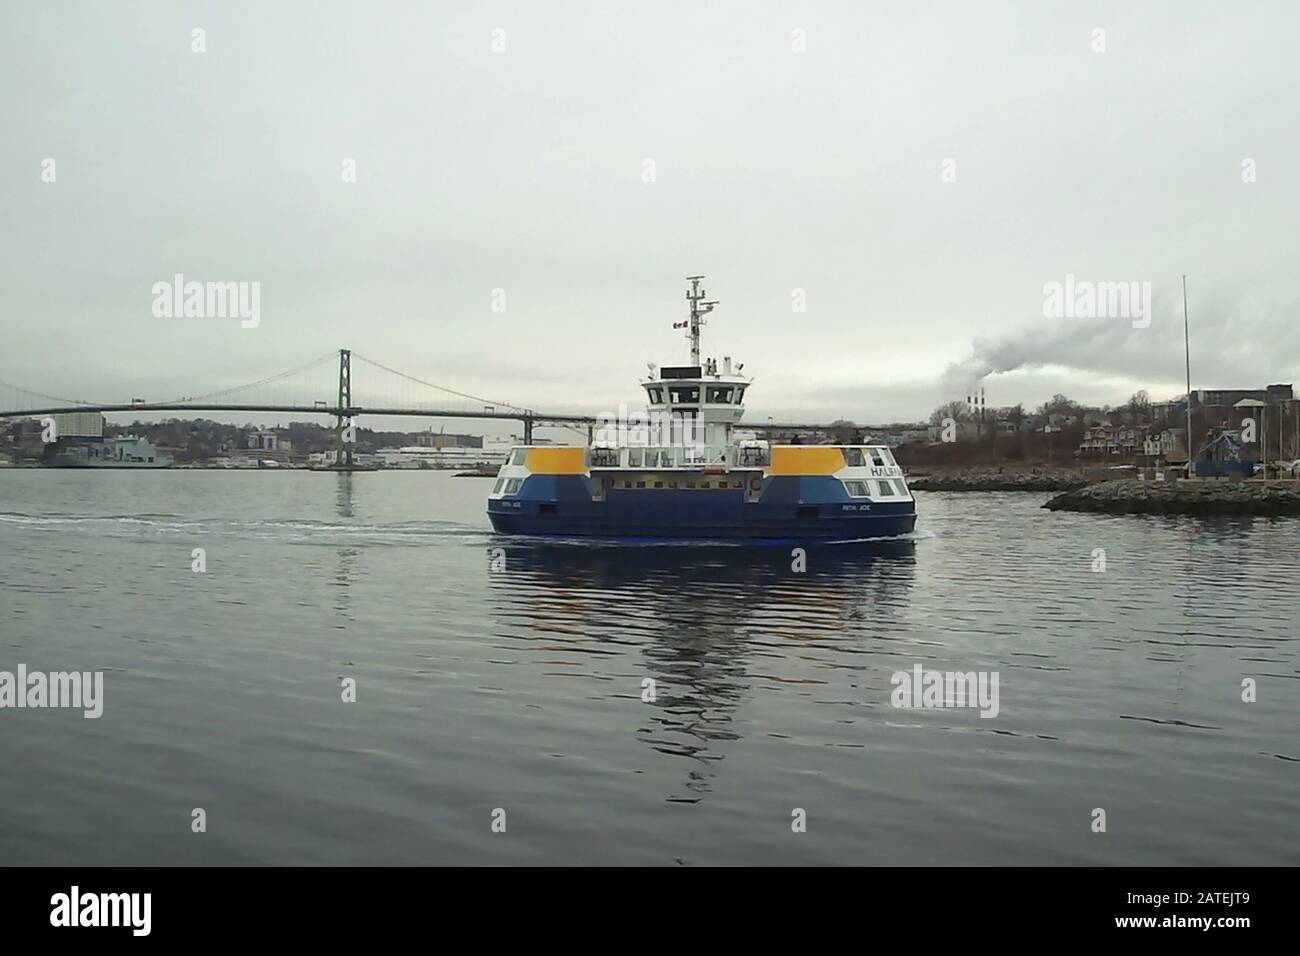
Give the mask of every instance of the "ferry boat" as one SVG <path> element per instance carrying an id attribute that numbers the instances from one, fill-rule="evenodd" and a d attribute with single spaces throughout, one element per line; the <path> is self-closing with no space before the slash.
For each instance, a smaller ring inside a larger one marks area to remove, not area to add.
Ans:
<path id="1" fill-rule="evenodd" d="M 742 375 L 743 364 L 700 358 L 700 330 L 717 301 L 707 301 L 698 276 L 688 278 L 689 319 L 673 326 L 686 329 L 691 348 L 690 366 L 650 367 L 650 375 L 641 381 L 649 402 L 645 420 L 603 418 L 589 446 L 515 446 L 499 471 L 486 505 L 493 529 L 504 534 L 641 539 L 844 541 L 910 534 L 916 522 L 915 503 L 891 450 L 883 444 L 845 445 L 774 444 L 738 427 L 754 378 Z"/>

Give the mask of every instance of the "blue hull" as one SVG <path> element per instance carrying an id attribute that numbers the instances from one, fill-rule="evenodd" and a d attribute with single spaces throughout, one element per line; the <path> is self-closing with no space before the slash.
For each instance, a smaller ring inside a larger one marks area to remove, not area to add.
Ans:
<path id="1" fill-rule="evenodd" d="M 734 539 L 778 541 L 822 540 L 843 541 L 893 537 L 909 534 L 915 527 L 916 515 L 829 521 L 757 522 L 739 525 L 637 525 L 608 521 L 558 521 L 539 516 L 489 514 L 493 527 L 499 533 L 539 536 L 635 538 L 651 540 L 678 539 L 721 541 Z"/>
<path id="2" fill-rule="evenodd" d="M 518 495 L 488 501 L 488 514 L 494 529 L 500 533 L 541 536 L 713 540 L 810 540 L 839 541 L 902 536 L 914 531 L 916 516 L 913 500 L 867 502 L 847 497 L 840 482 L 819 478 L 768 478 L 758 501 L 748 501 L 740 490 L 612 490 L 605 500 L 592 500 L 587 480 L 566 476 L 532 476 Z"/>

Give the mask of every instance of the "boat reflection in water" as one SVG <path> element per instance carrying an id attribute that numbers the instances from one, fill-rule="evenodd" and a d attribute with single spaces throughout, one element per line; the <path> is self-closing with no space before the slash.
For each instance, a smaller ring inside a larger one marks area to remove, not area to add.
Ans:
<path id="1" fill-rule="evenodd" d="M 807 695 L 815 705 L 829 693 L 851 707 L 862 701 L 862 672 L 873 649 L 888 653 L 889 641 L 907 639 L 909 598 L 915 572 L 915 543 L 909 538 L 803 548 L 712 545 L 641 546 L 587 541 L 566 543 L 498 538 L 489 546 L 489 597 L 503 632 L 555 651 L 573 651 L 545 663 L 578 668 L 577 676 L 612 684 L 609 698 L 652 709 L 636 715 L 637 736 L 658 753 L 692 760 L 683 792 L 667 796 L 672 802 L 698 802 L 731 745 L 764 723 L 762 713 L 789 702 L 788 695 Z M 645 678 L 654 679 L 653 701 L 647 699 Z M 607 712 L 594 704 L 592 720 L 601 720 Z"/>

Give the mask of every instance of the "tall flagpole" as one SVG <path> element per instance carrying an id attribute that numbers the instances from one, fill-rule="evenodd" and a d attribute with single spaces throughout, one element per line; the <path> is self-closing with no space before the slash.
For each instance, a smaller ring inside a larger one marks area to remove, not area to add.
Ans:
<path id="1" fill-rule="evenodd" d="M 1187 390 L 1186 399 L 1187 446 L 1188 478 L 1192 477 L 1193 473 L 1191 390 L 1190 377 L 1190 356 L 1189 333 L 1187 301 L 1186 278 L 1185 273 L 1182 277 L 1184 313 L 1185 339 L 1186 385 Z"/>

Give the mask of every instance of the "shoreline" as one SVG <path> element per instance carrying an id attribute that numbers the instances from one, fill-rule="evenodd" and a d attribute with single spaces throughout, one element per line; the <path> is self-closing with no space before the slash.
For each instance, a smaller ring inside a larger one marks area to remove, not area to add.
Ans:
<path id="1" fill-rule="evenodd" d="M 955 469 L 939 471 L 918 471 L 906 478 L 909 489 L 915 491 L 981 492 L 1015 491 L 1036 492 L 1068 491 L 1088 486 L 1089 480 L 1081 471 L 1065 468 L 1029 468 L 1025 469 Z"/>
<path id="2" fill-rule="evenodd" d="M 1272 480 L 1226 481 L 1199 479 L 1164 482 L 1124 479 L 1097 483 L 1057 495 L 1042 506 L 1046 510 L 1114 514 L 1300 516 L 1300 480 Z"/>

